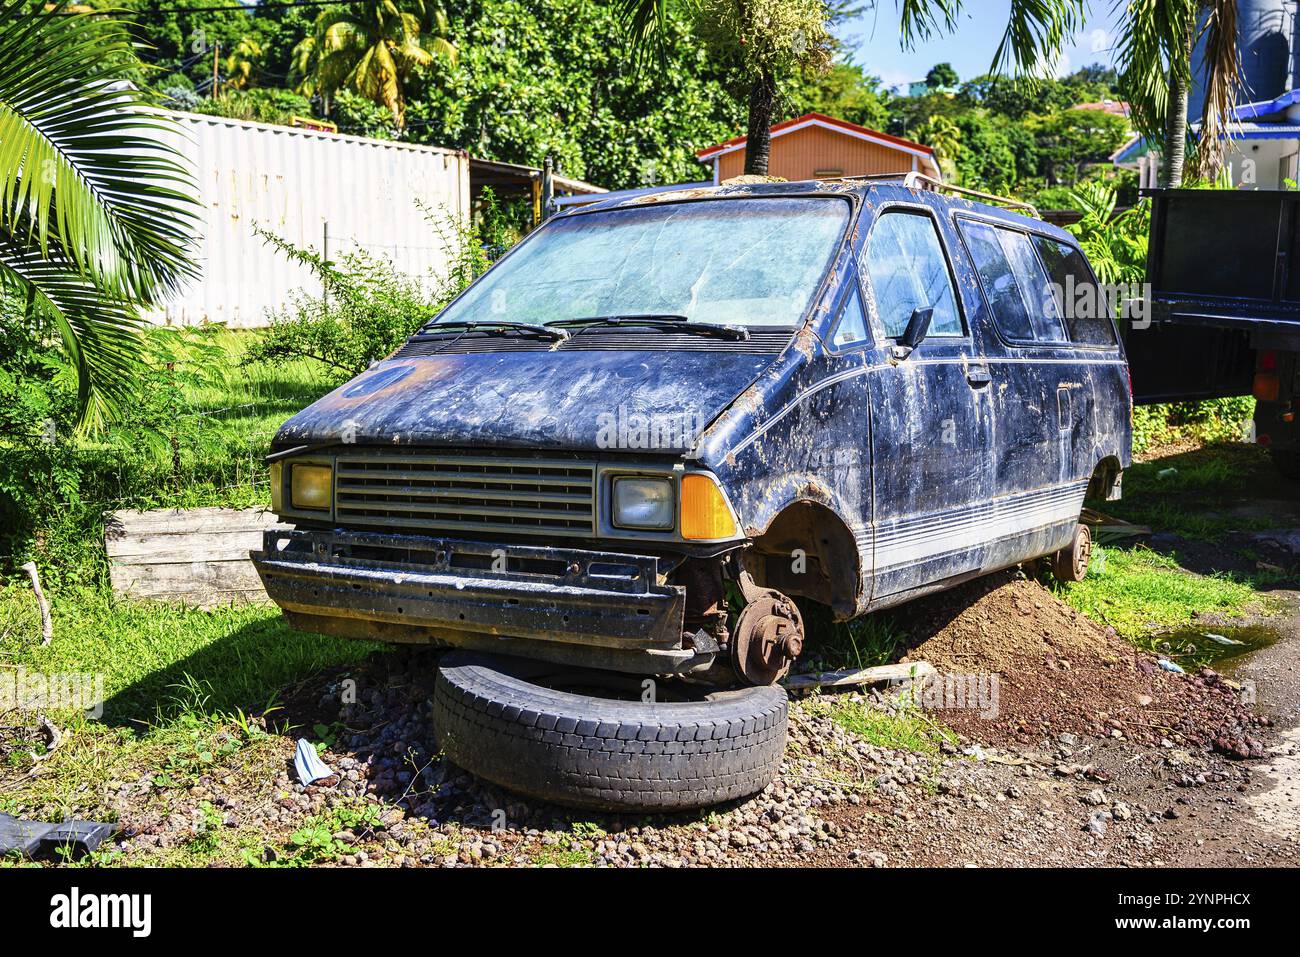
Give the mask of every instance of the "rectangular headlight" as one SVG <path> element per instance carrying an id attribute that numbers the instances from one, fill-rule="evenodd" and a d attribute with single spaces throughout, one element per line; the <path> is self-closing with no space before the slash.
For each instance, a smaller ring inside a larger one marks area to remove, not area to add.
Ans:
<path id="1" fill-rule="evenodd" d="M 613 493 L 612 520 L 614 525 L 624 528 L 655 530 L 672 530 L 675 524 L 675 507 L 673 481 L 667 478 L 621 477 L 613 479 Z"/>
<path id="2" fill-rule="evenodd" d="M 332 469 L 329 465 L 309 464 L 295 464 L 291 467 L 290 494 L 290 502 L 295 509 L 329 510 L 332 503 Z"/>

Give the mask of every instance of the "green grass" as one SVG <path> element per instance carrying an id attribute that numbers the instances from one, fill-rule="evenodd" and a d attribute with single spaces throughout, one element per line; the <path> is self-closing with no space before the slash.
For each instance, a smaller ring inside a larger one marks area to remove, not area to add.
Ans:
<path id="1" fill-rule="evenodd" d="M 1193 621 L 1193 613 L 1211 612 L 1229 616 L 1244 614 L 1253 608 L 1266 607 L 1266 601 L 1251 585 L 1223 576 L 1200 576 L 1181 568 L 1174 558 L 1143 548 L 1099 548 L 1095 551 L 1103 564 L 1101 571 L 1093 571 L 1080 583 L 1054 586 L 1058 594 L 1072 606 L 1094 620 L 1114 627 L 1120 636 L 1142 647 L 1152 647 L 1148 639 L 1155 632 L 1185 625 Z"/>
<path id="2" fill-rule="evenodd" d="M 908 641 L 908 633 L 891 617 L 884 614 L 872 614 L 847 622 L 833 622 L 829 608 L 810 602 L 800 602 L 800 608 L 803 615 L 808 643 L 805 650 L 806 660 L 830 670 L 867 668 L 892 662 L 901 654 Z"/>
<path id="3" fill-rule="evenodd" d="M 205 612 L 176 605 L 116 600 L 103 589 L 87 588 L 62 590 L 50 596 L 56 637 L 48 648 L 41 648 L 32 633 L 8 644 L 18 652 L 8 663 L 45 673 L 92 672 L 103 675 L 106 700 L 104 720 L 112 724 L 156 722 L 187 713 L 216 714 L 265 707 L 279 688 L 329 665 L 355 663 L 379 645 L 298 633 L 287 627 L 277 607 L 248 605 Z M 23 620 L 32 602 L 30 591 L 17 583 L 0 592 L 0 619 Z"/>
<path id="4" fill-rule="evenodd" d="M 590 867 L 596 861 L 593 852 L 583 847 L 579 847 L 575 849 L 562 849 L 557 846 L 542 847 L 534 854 L 532 859 L 534 864 L 539 867 L 553 865 L 560 868 Z"/>
<path id="5" fill-rule="evenodd" d="M 185 788 L 214 767 L 229 771 L 267 759 L 267 745 L 246 716 L 272 711 L 281 690 L 329 666 L 355 664 L 381 646 L 293 632 L 273 607 L 240 607 L 206 612 L 170 605 L 116 600 L 97 588 L 67 589 L 51 594 L 55 636 L 49 648 L 40 647 L 30 591 L 16 584 L 0 590 L 0 629 L 11 628 L 0 652 L 0 665 L 37 674 L 87 673 L 102 676 L 105 701 L 102 719 L 94 720 L 74 711 L 46 710 L 63 734 L 63 741 L 36 777 L 22 777 L 30 764 L 23 751 L 11 753 L 8 765 L 0 764 L 0 785 L 9 780 L 14 798 L 29 808 L 45 808 L 47 814 L 103 812 L 98 796 L 108 782 L 151 774 L 157 787 Z"/>
<path id="6" fill-rule="evenodd" d="M 937 755 L 943 742 L 956 743 L 956 735 L 915 707 L 907 707 L 891 712 L 861 700 L 854 700 L 846 696 L 824 695 L 805 702 L 804 707 L 813 713 L 827 715 L 837 724 L 853 735 L 875 746 L 927 755 Z"/>
<path id="7" fill-rule="evenodd" d="M 1258 531 L 1273 525 L 1268 519 L 1229 514 L 1230 506 L 1248 501 L 1259 489 L 1276 480 L 1274 468 L 1265 450 L 1241 443 L 1223 443 L 1147 462 L 1135 463 L 1125 472 L 1123 500 L 1115 502 L 1097 503 L 1097 507 L 1109 515 L 1162 532 L 1172 532 L 1188 538 L 1217 542 L 1233 531 Z"/>
<path id="8" fill-rule="evenodd" d="M 244 508 L 269 502 L 268 471 L 262 461 L 278 428 L 290 417 L 329 391 L 335 383 L 323 375 L 320 365 L 306 361 L 244 364 L 248 347 L 261 333 L 254 331 L 217 330 L 210 334 L 226 358 L 226 368 L 221 383 L 186 388 L 186 399 L 210 429 L 200 456 L 219 481 L 210 483 L 197 482 L 169 492 L 169 507 L 227 506 Z"/>

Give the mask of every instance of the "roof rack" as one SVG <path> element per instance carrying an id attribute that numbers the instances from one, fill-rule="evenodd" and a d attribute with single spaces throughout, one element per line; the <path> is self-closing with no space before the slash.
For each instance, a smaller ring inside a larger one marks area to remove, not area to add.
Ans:
<path id="1" fill-rule="evenodd" d="M 837 179 L 849 181 L 884 181 L 889 180 L 900 181 L 905 188 L 920 189 L 928 189 L 935 192 L 946 192 L 975 198 L 983 202 L 1002 205 L 1009 208 L 1025 210 L 1035 218 L 1042 218 L 1039 212 L 1033 204 L 1006 197 L 945 183 L 921 173 L 913 171 L 905 173 L 864 174 L 860 175 L 837 177 Z"/>

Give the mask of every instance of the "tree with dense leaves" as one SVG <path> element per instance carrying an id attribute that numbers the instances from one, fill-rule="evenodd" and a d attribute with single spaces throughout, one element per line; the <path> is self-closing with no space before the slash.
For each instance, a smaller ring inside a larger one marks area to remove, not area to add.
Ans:
<path id="1" fill-rule="evenodd" d="M 351 90 L 390 110 L 399 129 L 405 125 L 406 85 L 415 71 L 430 66 L 437 57 L 455 63 L 458 51 L 446 37 L 450 31 L 446 15 L 433 0 L 366 0 L 338 8 L 327 8 L 318 15 L 310 35 L 303 38 L 295 49 L 292 72 L 301 93 L 320 96 L 328 116 L 330 99 L 340 88 Z"/>
<path id="2" fill-rule="evenodd" d="M 832 14 L 824 0 L 680 0 L 693 22 L 695 34 L 721 63 L 734 64 L 746 79 L 748 108 L 747 136 L 744 172 L 749 175 L 767 175 L 770 153 L 770 130 L 777 105 L 778 78 L 798 67 L 820 68 L 829 64 L 832 41 L 827 27 Z M 673 0 L 620 0 L 626 25 L 640 55 L 651 51 L 662 64 L 665 26 Z"/>
<path id="3" fill-rule="evenodd" d="M 1152 143 L 1162 143 L 1161 186 L 1178 187 L 1183 183 L 1188 132 L 1188 105 L 1192 76 L 1192 53 L 1198 41 L 1204 39 L 1206 92 L 1198 150 L 1198 173 L 1213 180 L 1222 166 L 1226 131 L 1240 86 L 1240 66 L 1237 39 L 1237 0 L 1115 0 L 1115 10 L 1123 14 L 1118 18 L 1119 36 L 1115 48 L 1121 89 L 1132 110 L 1132 120 L 1140 132 Z"/>
<path id="4" fill-rule="evenodd" d="M 925 81 L 927 88 L 932 90 L 949 89 L 957 87 L 960 82 L 960 77 L 950 63 L 944 62 L 934 66 L 927 74 Z"/>

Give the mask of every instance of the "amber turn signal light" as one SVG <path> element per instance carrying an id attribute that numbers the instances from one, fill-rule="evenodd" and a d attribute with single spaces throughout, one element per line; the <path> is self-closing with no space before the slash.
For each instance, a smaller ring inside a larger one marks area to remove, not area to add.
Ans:
<path id="1" fill-rule="evenodd" d="M 682 477 L 680 500 L 680 525 L 682 537 L 687 540 L 716 540 L 734 537 L 738 531 L 722 493 L 715 483 L 704 475 L 690 474 Z"/>
<path id="2" fill-rule="evenodd" d="M 281 462 L 275 462 L 270 465 L 270 496 L 272 512 L 278 514 L 282 512 L 283 498 L 283 467 Z"/>

